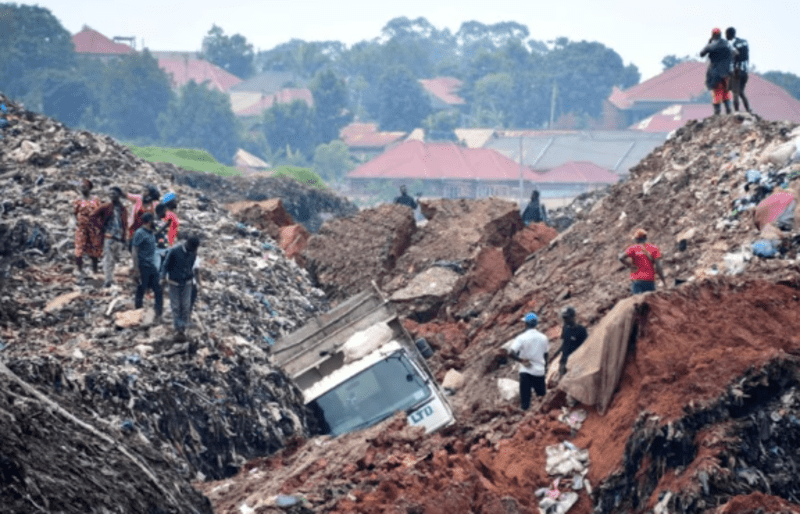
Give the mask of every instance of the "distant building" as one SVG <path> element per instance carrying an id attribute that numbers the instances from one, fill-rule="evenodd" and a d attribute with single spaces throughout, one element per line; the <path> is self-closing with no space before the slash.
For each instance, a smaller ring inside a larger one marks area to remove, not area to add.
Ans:
<path id="1" fill-rule="evenodd" d="M 84 25 L 81 31 L 72 36 L 72 40 L 77 54 L 89 56 L 106 61 L 136 52 L 135 48 L 129 44 L 119 43 L 109 38 L 97 31 L 85 25 Z M 131 42 L 132 38 L 121 38 Z"/>
<path id="2" fill-rule="evenodd" d="M 650 79 L 623 91 L 615 87 L 612 93 L 604 103 L 603 124 L 605 128 L 623 128 L 627 127 L 654 130 L 664 128 L 668 132 L 683 125 L 687 121 L 700 115 L 701 111 L 694 107 L 686 108 L 676 108 L 677 105 L 696 104 L 705 105 L 707 113 L 703 117 L 709 116 L 713 113 L 710 97 L 705 85 L 706 64 L 698 61 L 688 61 L 679 64 Z M 785 120 L 800 122 L 800 102 L 783 89 L 754 73 L 750 73 L 746 93 L 751 107 L 755 113 L 767 120 L 774 121 Z M 644 128 L 638 126 L 639 122 L 657 114 L 652 123 L 645 123 Z M 669 116 L 673 117 L 672 123 L 667 123 Z"/>
<path id="3" fill-rule="evenodd" d="M 462 81 L 453 77 L 437 77 L 430 79 L 420 79 L 419 81 L 431 100 L 431 107 L 435 110 L 442 110 L 458 108 L 467 102 L 457 94 L 462 85 Z"/>
<path id="4" fill-rule="evenodd" d="M 361 123 L 355 122 L 343 127 L 340 131 L 340 138 L 347 145 L 352 157 L 359 162 L 365 162 L 381 154 L 388 149 L 398 144 L 403 141 L 408 133 L 399 131 L 393 132 L 379 132 L 377 123 Z"/>
<path id="5" fill-rule="evenodd" d="M 172 89 L 178 89 L 192 81 L 198 84 L 203 84 L 210 89 L 219 91 L 226 92 L 233 86 L 241 82 L 241 79 L 221 68 L 205 60 L 191 57 L 188 54 L 182 57 L 158 57 L 159 67 L 165 71 L 171 78 Z"/>
<path id="6" fill-rule="evenodd" d="M 241 148 L 236 151 L 233 161 L 235 167 L 246 174 L 250 174 L 264 172 L 270 168 L 270 165 L 261 159 Z"/>
<path id="7" fill-rule="evenodd" d="M 536 184 L 541 193 L 543 198 L 570 198 L 589 191 L 603 188 L 620 180 L 620 176 L 590 162 L 580 161 L 571 161 L 540 174 Z"/>
<path id="8" fill-rule="evenodd" d="M 266 94 L 237 91 L 230 91 L 231 102 L 234 114 L 239 117 L 244 117 L 261 116 L 264 112 L 275 104 L 287 104 L 296 101 L 304 101 L 309 107 L 313 107 L 313 95 L 309 89 L 305 88 L 301 89 L 284 89 L 271 94 Z"/>

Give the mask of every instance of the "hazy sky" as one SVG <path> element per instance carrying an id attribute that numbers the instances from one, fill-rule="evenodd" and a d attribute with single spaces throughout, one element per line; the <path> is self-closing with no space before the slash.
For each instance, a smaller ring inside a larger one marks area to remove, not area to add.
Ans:
<path id="1" fill-rule="evenodd" d="M 626 64 L 635 63 L 645 80 L 661 71 L 660 59 L 669 54 L 696 56 L 707 40 L 713 27 L 735 26 L 740 35 L 749 41 L 751 62 L 760 71 L 786 71 L 800 75 L 800 26 L 800 0 L 539 0 L 463 0 L 458 2 L 443 0 L 402 0 L 398 2 L 379 0 L 90 0 L 42 0 L 37 2 L 21 1 L 48 8 L 72 34 L 85 24 L 108 36 L 136 36 L 138 49 L 144 45 L 153 50 L 199 50 L 203 37 L 214 24 L 220 25 L 229 36 L 240 32 L 256 49 L 265 50 L 294 38 L 310 41 L 335 40 L 349 44 L 378 37 L 383 26 L 392 18 L 403 16 L 413 19 L 422 16 L 437 27 L 457 31 L 462 22 L 474 20 L 487 24 L 503 21 L 515 21 L 528 26 L 532 38 L 546 41 L 562 36 L 575 40 L 599 41 L 619 53 Z"/>

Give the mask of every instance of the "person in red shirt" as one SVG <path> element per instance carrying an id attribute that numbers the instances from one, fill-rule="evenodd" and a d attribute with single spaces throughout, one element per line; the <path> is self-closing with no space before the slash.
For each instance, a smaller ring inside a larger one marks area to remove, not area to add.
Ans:
<path id="1" fill-rule="evenodd" d="M 154 214 L 155 207 L 159 202 L 160 193 L 157 187 L 153 185 L 146 185 L 142 195 L 138 195 L 131 193 L 127 193 L 127 198 L 134 203 L 130 216 L 129 225 L 128 241 L 132 241 L 133 235 L 142 225 L 142 217 L 147 212 Z"/>
<path id="2" fill-rule="evenodd" d="M 84 281 L 83 262 L 83 254 L 88 255 L 91 260 L 93 272 L 97 273 L 99 259 L 102 255 L 103 247 L 103 240 L 102 227 L 95 220 L 92 215 L 101 203 L 96 196 L 90 194 L 93 187 L 92 181 L 88 179 L 83 179 L 81 190 L 81 197 L 74 201 L 74 213 L 76 217 L 75 250 L 76 264 L 79 274 L 79 282 Z"/>
<path id="3" fill-rule="evenodd" d="M 630 277 L 632 281 L 631 294 L 637 294 L 656 290 L 655 283 L 655 275 L 657 273 L 663 285 L 666 286 L 666 282 L 660 261 L 661 255 L 659 248 L 655 245 L 647 242 L 647 234 L 645 230 L 640 228 L 636 230 L 633 237 L 635 243 L 626 249 L 619 257 L 620 261 L 632 270 Z"/>

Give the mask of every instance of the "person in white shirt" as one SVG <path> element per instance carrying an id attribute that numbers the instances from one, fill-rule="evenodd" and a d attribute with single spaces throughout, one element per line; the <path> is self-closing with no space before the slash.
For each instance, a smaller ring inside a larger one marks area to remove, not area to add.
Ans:
<path id="1" fill-rule="evenodd" d="M 531 389 L 535 390 L 538 398 L 546 394 L 545 376 L 549 343 L 547 337 L 535 328 L 538 324 L 538 316 L 532 312 L 528 312 L 523 319 L 527 328 L 526 330 L 507 343 L 509 356 L 520 363 L 520 381 L 520 406 L 522 410 L 528 410 L 531 400 Z"/>

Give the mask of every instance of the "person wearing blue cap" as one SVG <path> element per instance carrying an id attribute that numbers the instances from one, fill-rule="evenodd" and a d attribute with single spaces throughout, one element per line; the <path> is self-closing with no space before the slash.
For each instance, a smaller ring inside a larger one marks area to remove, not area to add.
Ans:
<path id="1" fill-rule="evenodd" d="M 538 316 L 532 312 L 528 312 L 523 319 L 527 329 L 506 344 L 509 356 L 520 363 L 519 376 L 520 406 L 522 410 L 526 410 L 530 407 L 531 397 L 531 389 L 535 390 L 538 398 L 546 394 L 545 377 L 549 342 L 546 336 L 536 329 L 538 322 Z"/>

